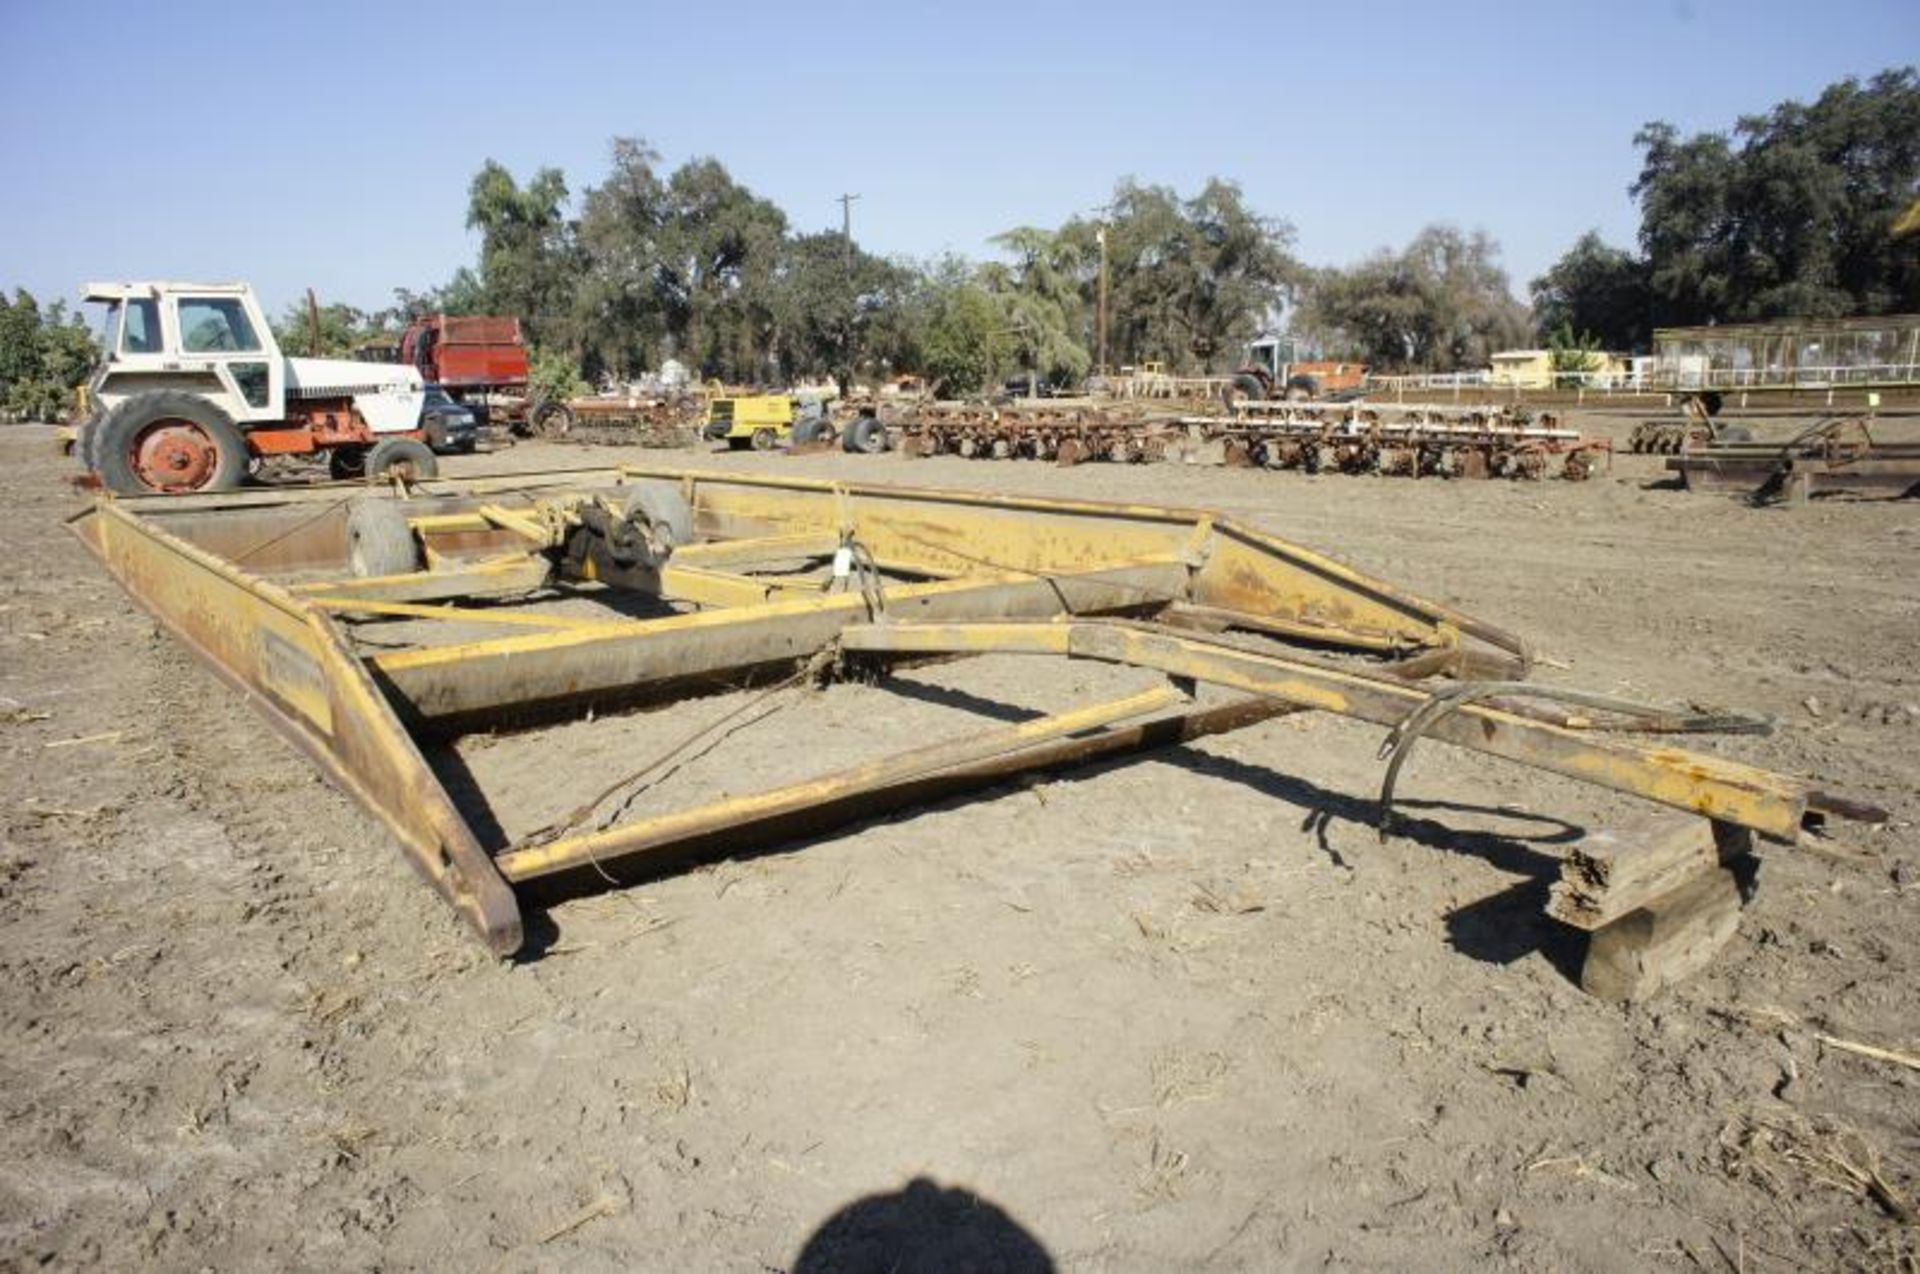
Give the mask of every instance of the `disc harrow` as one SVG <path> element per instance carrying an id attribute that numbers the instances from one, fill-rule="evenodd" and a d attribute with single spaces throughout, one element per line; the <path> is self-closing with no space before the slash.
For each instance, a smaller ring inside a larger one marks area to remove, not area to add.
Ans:
<path id="1" fill-rule="evenodd" d="M 926 404 L 893 412 L 888 422 L 904 453 L 915 456 L 956 455 L 964 458 L 1045 460 L 1068 466 L 1093 460 L 1141 464 L 1175 458 L 1201 462 L 1211 457 L 1228 466 L 1387 476 L 1583 480 L 1611 462 L 1611 444 L 1561 426 L 1557 417 L 1495 408 L 1454 409 L 1420 406 L 1263 402 L 1244 404 L 1231 415 L 1165 415 L 1093 405 L 1028 406 L 1013 410 L 980 404 Z"/>

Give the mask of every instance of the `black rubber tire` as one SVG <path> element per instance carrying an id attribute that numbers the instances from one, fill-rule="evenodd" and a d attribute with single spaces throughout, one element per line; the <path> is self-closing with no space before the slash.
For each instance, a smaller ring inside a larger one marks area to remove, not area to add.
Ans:
<path id="1" fill-rule="evenodd" d="M 212 441 L 216 451 L 215 465 L 207 480 L 191 491 L 218 491 L 238 488 L 246 474 L 249 453 L 245 439 L 225 411 L 197 396 L 176 391 L 158 391 L 136 395 L 117 405 L 91 433 L 95 467 L 108 491 L 132 495 L 161 493 L 164 489 L 146 484 L 134 470 L 129 452 L 140 431 L 163 419 L 182 419 L 192 423 Z"/>
<path id="2" fill-rule="evenodd" d="M 767 452 L 774 450 L 778 441 L 776 432 L 772 429 L 767 427 L 755 429 L 750 438 L 750 446 L 754 451 Z"/>
<path id="3" fill-rule="evenodd" d="M 842 447 L 845 452 L 859 454 L 878 454 L 888 450 L 888 439 L 885 427 L 876 416 L 860 416 L 849 424 L 842 439 Z"/>
<path id="4" fill-rule="evenodd" d="M 1310 375 L 1303 374 L 1290 377 L 1286 387 L 1286 398 L 1290 401 L 1306 401 L 1317 399 L 1320 395 L 1322 387 L 1318 379 Z"/>
<path id="5" fill-rule="evenodd" d="M 354 481 L 364 478 L 366 470 L 367 449 L 359 446 L 337 446 L 329 449 L 328 460 L 329 476 L 336 481 Z"/>
<path id="6" fill-rule="evenodd" d="M 97 472 L 97 461 L 98 442 L 105 422 L 105 413 L 97 411 L 76 427 L 73 454 L 87 472 Z"/>
<path id="7" fill-rule="evenodd" d="M 379 479 L 404 466 L 412 471 L 404 475 L 413 481 L 438 477 L 437 458 L 425 443 L 412 438 L 397 437 L 379 440 L 366 452 L 365 475 L 368 479 Z"/>
<path id="8" fill-rule="evenodd" d="M 570 435 L 576 423 L 576 415 L 566 403 L 543 403 L 535 405 L 529 416 L 534 432 L 541 436 L 551 438 L 563 438 Z"/>
<path id="9" fill-rule="evenodd" d="M 693 511 L 676 483 L 670 480 L 652 479 L 638 482 L 633 501 L 654 527 L 664 527 L 675 547 L 693 543 L 695 538 Z"/>
<path id="10" fill-rule="evenodd" d="M 354 576 L 364 578 L 411 573 L 419 569 L 421 560 L 420 548 L 408 521 L 402 505 L 390 499 L 369 495 L 356 498 L 349 503 L 347 521 L 347 553 L 349 568 Z"/>
<path id="11" fill-rule="evenodd" d="M 820 440 L 823 434 L 830 431 L 831 427 L 828 421 L 820 417 L 810 417 L 798 421 L 792 426 L 791 437 L 792 443 L 796 445 L 812 443 Z"/>
<path id="12" fill-rule="evenodd" d="M 1245 373 L 1236 373 L 1222 390 L 1223 401 L 1230 408 L 1239 402 L 1245 400 L 1260 401 L 1265 399 L 1266 391 L 1261 381 L 1255 376 Z"/>

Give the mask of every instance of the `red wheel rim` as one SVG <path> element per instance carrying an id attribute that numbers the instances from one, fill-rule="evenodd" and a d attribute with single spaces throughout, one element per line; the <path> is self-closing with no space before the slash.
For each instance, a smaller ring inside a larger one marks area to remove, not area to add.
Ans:
<path id="1" fill-rule="evenodd" d="M 159 492 L 178 492 L 201 490 L 212 482 L 219 468 L 220 453 L 217 441 L 205 427 L 193 421 L 179 418 L 165 418 L 147 425 L 137 433 L 129 448 L 128 458 L 131 471 L 144 486 Z"/>

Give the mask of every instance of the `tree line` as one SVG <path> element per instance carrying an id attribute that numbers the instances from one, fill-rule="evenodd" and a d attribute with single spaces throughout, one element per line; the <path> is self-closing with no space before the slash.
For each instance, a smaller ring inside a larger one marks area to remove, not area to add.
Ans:
<path id="1" fill-rule="evenodd" d="M 71 406 L 73 389 L 85 381 L 98 360 L 98 347 L 82 316 L 69 313 L 64 300 L 56 300 L 43 310 L 32 294 L 17 288 L 10 304 L 0 292 L 0 413 L 13 420 L 57 420 L 64 416 Z"/>
<path id="2" fill-rule="evenodd" d="M 1105 259 L 1108 368 L 1156 361 L 1175 371 L 1226 371 L 1257 332 L 1287 330 L 1298 353 L 1367 362 L 1380 371 L 1443 371 L 1484 367 L 1492 351 L 1534 343 L 1580 359 L 1593 349 L 1646 350 L 1655 327 L 1920 309 L 1920 240 L 1895 241 L 1888 230 L 1920 188 L 1920 78 L 1910 66 L 1831 85 L 1811 104 L 1788 101 L 1721 131 L 1686 135 L 1667 122 L 1648 123 L 1635 134 L 1642 168 L 1630 190 L 1641 212 L 1637 251 L 1611 246 L 1589 231 L 1530 286 L 1531 307 L 1516 300 L 1497 245 L 1487 234 L 1440 223 L 1346 268 L 1311 268 L 1296 259 L 1292 226 L 1249 207 L 1238 184 L 1216 177 L 1191 194 L 1123 178 L 1104 207 L 1051 226 L 1017 226 L 995 238 L 999 259 L 884 260 L 835 232 L 797 232 L 781 208 L 738 183 L 716 159 L 695 159 L 666 172 L 657 151 L 635 138 L 613 142 L 609 175 L 572 205 L 564 174 L 543 168 L 524 184 L 490 161 L 471 183 L 468 223 L 482 238 L 478 263 L 417 303 L 519 314 L 538 343 L 564 352 L 590 378 L 625 379 L 673 355 L 701 375 L 755 383 L 917 371 L 948 392 L 972 392 L 1015 370 L 1076 382 L 1100 357 L 1097 298 Z"/>
<path id="3" fill-rule="evenodd" d="M 1920 76 L 1910 66 L 1832 85 L 1810 104 L 1787 101 L 1722 131 L 1686 135 L 1669 123 L 1648 123 L 1635 135 L 1642 167 L 1630 190 L 1641 212 L 1636 246 L 1616 247 L 1589 231 L 1530 286 L 1531 308 L 1516 299 L 1491 237 L 1440 223 L 1346 268 L 1311 268 L 1296 258 L 1292 226 L 1250 207 L 1237 183 L 1213 177 L 1191 194 L 1125 177 L 1102 207 L 1051 226 L 1016 226 L 993 239 L 997 259 L 884 259 L 835 230 L 807 231 L 708 157 L 669 167 L 645 140 L 615 138 L 604 178 L 577 193 L 561 170 L 543 167 L 524 180 L 489 160 L 470 184 L 466 224 L 480 239 L 477 261 L 429 291 L 396 290 L 394 305 L 378 312 L 293 303 L 275 325 L 287 352 L 339 354 L 387 341 L 409 315 L 434 311 L 519 316 L 548 382 L 631 380 L 674 357 L 699 377 L 767 384 L 919 374 L 941 393 L 972 394 L 1017 371 L 1075 383 L 1095 369 L 1102 351 L 1098 300 L 1104 276 L 1106 368 L 1155 362 L 1180 373 L 1230 370 L 1256 333 L 1287 331 L 1297 354 L 1363 361 L 1382 372 L 1478 369 L 1497 349 L 1546 344 L 1576 362 L 1593 349 L 1645 350 L 1656 326 L 1920 310 L 1920 238 L 1896 240 L 1888 231 L 1920 189 Z M 0 406 L 30 416 L 83 380 L 93 346 L 78 321 L 19 292 L 10 306 L 0 299 Z"/>
<path id="4" fill-rule="evenodd" d="M 1920 74 L 1910 67 L 1884 71 L 1865 83 L 1849 78 L 1830 86 L 1811 104 L 1788 101 L 1737 122 L 1731 133 L 1704 132 L 1687 137 L 1669 123 L 1649 123 L 1636 134 L 1642 168 L 1631 190 L 1642 212 L 1636 251 L 1614 247 L 1590 231 L 1530 287 L 1536 327 L 1589 333 L 1608 349 L 1646 348 L 1654 327 L 1911 312 L 1920 308 L 1920 238 L 1895 239 L 1892 226 L 1920 194 Z"/>

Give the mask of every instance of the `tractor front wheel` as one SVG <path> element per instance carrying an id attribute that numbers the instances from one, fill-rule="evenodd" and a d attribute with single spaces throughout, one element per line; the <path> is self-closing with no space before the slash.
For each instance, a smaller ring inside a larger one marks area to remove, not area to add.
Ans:
<path id="1" fill-rule="evenodd" d="M 89 430 L 93 464 L 107 489 L 120 494 L 180 494 L 238 488 L 247 471 L 249 454 L 245 439 L 229 417 L 215 405 L 195 395 L 174 391 L 159 391 L 135 396 L 119 404 L 106 418 Z"/>
<path id="2" fill-rule="evenodd" d="M 437 477 L 437 458 L 425 443 L 412 438 L 397 437 L 379 440 L 365 454 L 364 471 L 367 478 L 377 480 L 393 475 L 412 482 Z"/>

